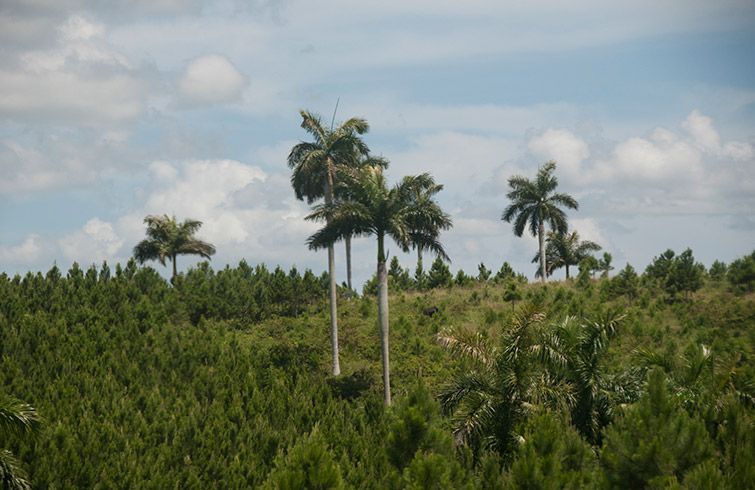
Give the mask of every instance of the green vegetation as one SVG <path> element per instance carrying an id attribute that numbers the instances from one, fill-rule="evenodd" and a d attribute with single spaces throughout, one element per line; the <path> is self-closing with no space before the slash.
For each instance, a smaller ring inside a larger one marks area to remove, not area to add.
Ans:
<path id="1" fill-rule="evenodd" d="M 391 287 L 391 359 L 394 405 L 383 406 L 380 344 L 374 295 L 341 302 L 343 375 L 331 378 L 326 276 L 246 265 L 214 271 L 206 262 L 176 277 L 174 285 L 132 261 L 125 266 L 80 268 L 0 278 L 0 384 L 3 394 L 32 404 L 45 420 L 33 434 L 3 431 L 3 444 L 37 488 L 302 488 L 732 488 L 749 488 L 754 480 L 755 428 L 753 421 L 753 359 L 755 304 L 751 283 L 727 269 L 713 277 L 703 271 L 700 289 L 668 293 L 666 275 L 638 274 L 629 265 L 613 277 L 531 285 L 504 265 L 499 273 L 467 277 L 463 286 L 419 287 L 398 263 L 394 269 L 409 286 Z M 510 416 L 488 417 L 485 405 Z M 422 312 L 432 305 L 439 309 L 431 318 Z"/>

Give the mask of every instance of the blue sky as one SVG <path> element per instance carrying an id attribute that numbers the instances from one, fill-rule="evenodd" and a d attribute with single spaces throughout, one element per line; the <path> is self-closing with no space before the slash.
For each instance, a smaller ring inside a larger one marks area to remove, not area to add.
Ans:
<path id="1" fill-rule="evenodd" d="M 690 248 L 707 266 L 715 259 L 730 261 L 755 247 L 755 6 L 750 1 L 576 2 L 355 2 L 136 0 L 111 5 L 85 0 L 8 1 L 0 7 L 0 268 L 10 273 L 89 263 L 124 261 L 143 234 L 143 216 L 156 212 L 204 220 L 200 236 L 218 245 L 215 268 L 241 260 L 324 270 L 325 255 L 307 251 L 304 242 L 314 225 L 302 221 L 308 208 L 296 201 L 288 183 L 287 151 L 303 137 L 297 110 L 307 108 L 329 118 L 339 97 L 338 119 L 361 115 L 372 124 L 366 139 L 373 151 L 391 159 L 390 178 L 427 171 L 446 186 L 439 199 L 455 220 L 455 227 L 443 237 L 456 268 L 472 272 L 481 260 L 496 270 L 505 259 L 530 276 L 536 240 L 514 237 L 510 225 L 499 221 L 510 175 L 534 175 L 539 164 L 555 158 L 562 189 L 580 200 L 580 210 L 569 215 L 574 228 L 612 253 L 618 267 L 628 262 L 641 269 L 662 250 Z M 364 238 L 355 243 L 355 275 L 361 282 L 374 271 L 375 244 Z M 415 261 L 393 249 L 407 268 Z M 196 261 L 182 258 L 182 268 Z"/>

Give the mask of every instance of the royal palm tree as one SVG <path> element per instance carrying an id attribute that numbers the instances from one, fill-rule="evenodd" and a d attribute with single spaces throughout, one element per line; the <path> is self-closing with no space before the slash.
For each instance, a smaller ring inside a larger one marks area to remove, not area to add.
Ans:
<path id="1" fill-rule="evenodd" d="M 5 395 L 0 395 L 0 440 L 6 440 L 12 435 L 16 436 L 29 434 L 38 428 L 40 419 L 35 409 L 31 406 Z M 31 488 L 30 482 L 20 463 L 10 451 L 0 448 L 0 484 L 3 489 L 10 489 L 27 490 Z"/>
<path id="2" fill-rule="evenodd" d="M 549 161 L 539 168 L 536 179 L 532 181 L 522 176 L 512 176 L 508 182 L 511 190 L 506 196 L 513 202 L 503 211 L 502 220 L 509 222 L 514 221 L 514 231 L 516 236 L 522 236 L 524 230 L 528 227 L 532 235 L 539 238 L 540 270 L 547 271 L 546 262 L 545 237 L 545 223 L 549 224 L 551 229 L 566 234 L 568 227 L 566 214 L 559 206 L 578 209 L 578 202 L 568 194 L 554 192 L 558 185 L 558 180 L 553 174 L 557 164 L 553 161 Z M 543 274 L 540 279 L 544 283 L 547 278 Z"/>
<path id="3" fill-rule="evenodd" d="M 447 260 L 447 254 L 438 239 L 440 231 L 451 226 L 451 219 L 434 200 L 419 202 L 413 198 L 417 193 L 436 185 L 432 177 L 427 174 L 406 177 L 389 189 L 381 166 L 371 166 L 349 172 L 345 184 L 351 187 L 351 200 L 317 206 L 307 219 L 327 222 L 326 226 L 310 237 L 308 242 L 311 249 L 324 248 L 348 235 L 357 236 L 375 235 L 377 242 L 378 319 L 381 335 L 381 346 L 385 405 L 391 405 L 389 349 L 389 312 L 385 241 L 387 237 L 392 238 L 404 252 L 408 252 L 412 246 L 420 246 Z"/>
<path id="4" fill-rule="evenodd" d="M 578 266 L 581 261 L 589 256 L 594 252 L 601 250 L 601 246 L 590 240 L 580 241 L 578 232 L 574 231 L 570 233 L 561 233 L 552 231 L 548 233 L 546 240 L 546 275 L 549 276 L 558 268 L 565 267 L 566 279 L 570 279 L 569 266 Z M 541 255 L 537 254 L 532 258 L 532 263 L 538 263 Z M 539 266 L 535 276 L 542 276 L 542 271 Z"/>
<path id="5" fill-rule="evenodd" d="M 147 234 L 148 238 L 142 241 L 134 247 L 133 252 L 135 258 L 140 264 L 150 260 L 158 260 L 164 267 L 168 258 L 172 263 L 172 273 L 171 282 L 175 281 L 177 274 L 176 259 L 178 255 L 200 255 L 208 260 L 216 251 L 215 246 L 193 237 L 202 225 L 201 221 L 188 219 L 179 224 L 174 216 L 162 215 L 163 216 L 151 215 L 145 217 L 144 222 L 147 226 Z"/>
<path id="6" fill-rule="evenodd" d="M 304 200 L 311 204 L 323 198 L 326 206 L 330 206 L 334 203 L 336 183 L 340 169 L 355 165 L 369 154 L 369 149 L 359 136 L 369 131 L 369 124 L 362 118 L 351 118 L 332 130 L 324 126 L 319 116 L 303 110 L 299 112 L 302 117 L 301 127 L 314 138 L 312 142 L 300 142 L 291 149 L 288 158 L 288 165 L 292 170 L 291 183 L 296 195 L 297 199 Z M 334 244 L 327 245 L 328 254 L 329 292 L 331 327 L 332 373 L 336 376 L 340 374 L 337 315 L 337 297 Z"/>
<path id="7" fill-rule="evenodd" d="M 388 167 L 389 161 L 382 157 L 369 156 L 361 159 L 355 162 L 346 162 L 350 169 L 364 168 L 368 166 L 378 166 L 384 169 Z M 353 291 L 352 282 L 352 271 L 351 248 L 352 236 L 347 234 L 344 238 L 346 263 L 347 269 L 347 286 L 350 291 Z M 336 201 L 351 200 L 351 188 L 347 185 L 336 185 L 334 191 L 334 197 Z"/>
<path id="8" fill-rule="evenodd" d="M 411 196 L 415 201 L 417 206 L 424 206 L 433 202 L 435 197 L 445 187 L 441 184 L 435 184 L 425 188 L 418 187 L 414 190 L 414 194 Z M 418 242 L 415 246 L 417 253 L 417 266 L 416 271 L 423 271 L 423 246 Z M 452 224 L 450 220 L 446 222 L 438 224 L 439 230 L 446 230 L 450 228 Z M 412 223 L 412 228 L 419 229 L 423 229 L 424 227 L 422 223 Z"/>

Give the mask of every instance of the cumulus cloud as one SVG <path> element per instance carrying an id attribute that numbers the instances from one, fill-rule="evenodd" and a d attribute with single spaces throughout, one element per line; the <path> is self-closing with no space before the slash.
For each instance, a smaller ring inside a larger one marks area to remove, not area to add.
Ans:
<path id="1" fill-rule="evenodd" d="M 40 257 L 43 251 L 43 246 L 39 235 L 35 234 L 29 234 L 21 244 L 9 246 L 0 246 L 0 262 L 7 264 L 27 264 L 36 262 Z"/>
<path id="2" fill-rule="evenodd" d="M 82 264 L 97 263 L 107 260 L 114 260 L 124 244 L 123 240 L 119 237 L 111 223 L 95 217 L 87 221 L 81 229 L 63 237 L 58 241 L 62 253 L 65 258 L 72 261 L 77 261 Z"/>
<path id="3" fill-rule="evenodd" d="M 557 160 L 559 169 L 568 179 L 575 181 L 583 177 L 581 170 L 582 162 L 590 157 L 590 151 L 587 143 L 567 129 L 549 129 L 532 138 L 528 143 L 529 150 L 536 156 L 544 160 Z"/>
<path id="4" fill-rule="evenodd" d="M 19 52 L 8 67 L 0 67 L 0 117 L 16 121 L 33 121 L 37 120 L 71 122 L 82 124 L 114 123 L 135 118 L 145 109 L 148 92 L 148 84 L 141 69 L 137 68 L 123 55 L 106 42 L 103 36 L 105 27 L 81 16 L 75 15 L 67 19 L 57 30 L 57 41 L 53 46 Z"/>
<path id="5" fill-rule="evenodd" d="M 193 60 L 186 66 L 178 85 L 182 103 L 188 105 L 207 105 L 220 104 L 239 100 L 248 82 L 245 76 L 241 74 L 228 58 L 220 55 L 211 54 L 198 57 Z"/>

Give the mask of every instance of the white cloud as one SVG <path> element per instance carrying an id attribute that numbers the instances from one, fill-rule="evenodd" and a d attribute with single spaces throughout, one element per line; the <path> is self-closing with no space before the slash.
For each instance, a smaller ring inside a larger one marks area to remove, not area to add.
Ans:
<path id="1" fill-rule="evenodd" d="M 577 231 L 581 240 L 587 240 L 592 241 L 600 245 L 605 249 L 610 246 L 610 242 L 602 231 L 596 220 L 591 218 L 573 218 L 569 220 L 570 228 Z"/>
<path id="2" fill-rule="evenodd" d="M 17 121 L 32 121 L 37 120 L 69 122 L 93 125 L 131 120 L 140 115 L 146 106 L 148 86 L 143 73 L 132 65 L 128 58 L 108 44 L 103 36 L 104 27 L 79 16 L 72 16 L 60 26 L 57 41 L 52 47 L 20 52 L 10 66 L 4 68 L 0 66 L 0 116 Z"/>
<path id="3" fill-rule="evenodd" d="M 35 234 L 29 234 L 21 244 L 13 246 L 0 246 L 0 261 L 4 264 L 27 264 L 36 262 L 42 254 L 43 248 L 39 235 Z"/>
<path id="4" fill-rule="evenodd" d="M 191 61 L 186 68 L 178 84 L 183 103 L 191 105 L 210 105 L 236 101 L 240 99 L 243 91 L 247 84 L 247 80 L 226 57 L 212 54 L 199 57 Z"/>
<path id="5" fill-rule="evenodd" d="M 576 181 L 584 177 L 581 171 L 582 162 L 590 157 L 590 151 L 586 142 L 568 130 L 562 129 L 549 129 L 541 134 L 530 139 L 528 146 L 529 150 L 536 156 L 544 160 L 557 160 L 559 173 L 563 172 L 570 181 Z"/>
<path id="6" fill-rule="evenodd" d="M 98 263 L 104 260 L 114 260 L 125 242 L 116 233 L 112 224 L 95 217 L 87 221 L 81 229 L 63 237 L 59 241 L 59 246 L 65 258 L 72 261 L 77 261 L 83 264 Z"/>

